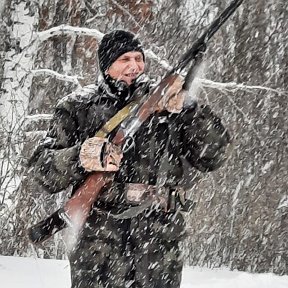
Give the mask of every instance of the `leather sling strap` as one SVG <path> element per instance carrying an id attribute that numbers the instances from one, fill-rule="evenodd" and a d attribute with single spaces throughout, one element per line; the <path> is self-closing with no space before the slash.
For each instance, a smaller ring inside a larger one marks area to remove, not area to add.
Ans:
<path id="1" fill-rule="evenodd" d="M 119 124 L 129 116 L 131 115 L 131 113 L 133 110 L 138 104 L 138 102 L 137 101 L 133 101 L 131 102 L 119 111 L 110 119 L 106 122 L 96 134 L 95 136 L 97 137 L 106 138 L 108 134 L 114 130 Z"/>

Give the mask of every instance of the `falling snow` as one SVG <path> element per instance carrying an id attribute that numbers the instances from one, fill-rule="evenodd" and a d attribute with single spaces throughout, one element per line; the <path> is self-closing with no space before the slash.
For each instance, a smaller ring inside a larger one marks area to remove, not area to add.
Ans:
<path id="1" fill-rule="evenodd" d="M 195 103 L 208 104 L 222 120 L 232 136 L 233 143 L 227 152 L 227 162 L 218 170 L 211 173 L 201 173 L 189 167 L 185 168 L 184 184 L 188 191 L 189 199 L 196 203 L 195 208 L 184 215 L 187 222 L 187 237 L 182 246 L 186 264 L 194 267 L 185 267 L 181 288 L 196 287 L 258 287 L 262 286 L 281 288 L 288 285 L 287 276 L 280 277 L 270 273 L 287 274 L 288 209 L 287 112 L 288 80 L 287 71 L 288 25 L 287 18 L 288 0 L 246 1 L 210 41 L 202 64 L 198 70 L 185 102 L 186 107 Z M 0 275 L 7 287 L 20 287 L 16 272 L 26 285 L 37 274 L 37 286 L 52 287 L 69 287 L 69 266 L 67 261 L 41 260 L 37 258 L 67 259 L 67 235 L 57 234 L 43 246 L 34 247 L 27 240 L 26 229 L 62 206 L 71 193 L 71 187 L 65 192 L 49 195 L 33 181 L 33 168 L 28 170 L 26 164 L 40 142 L 46 135 L 51 121 L 55 105 L 64 103 L 67 96 L 80 97 L 93 94 L 99 74 L 97 55 L 98 45 L 104 34 L 114 29 L 125 29 L 135 32 L 144 43 L 148 74 L 157 81 L 172 67 L 229 1 L 187 1 L 169 0 L 133 1 L 47 1 L 0 0 L 0 7 L 0 65 L 0 227 L 0 254 L 10 256 L 29 256 L 35 259 L 7 258 L 0 257 Z M 237 272 L 228 272 L 228 269 L 264 273 L 252 274 Z M 159 262 L 152 262 L 150 268 L 155 270 Z M 201 266 L 215 268 L 216 270 L 196 268 Z M 53 279 L 54 272 L 60 277 Z M 143 243 L 144 248 L 150 244 Z"/>

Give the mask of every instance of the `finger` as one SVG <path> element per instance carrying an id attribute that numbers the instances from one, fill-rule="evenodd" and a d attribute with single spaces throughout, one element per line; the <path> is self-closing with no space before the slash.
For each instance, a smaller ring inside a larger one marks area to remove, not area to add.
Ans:
<path id="1" fill-rule="evenodd" d="M 174 81 L 173 85 L 168 88 L 166 94 L 165 92 L 165 97 L 167 100 L 168 103 L 169 99 L 173 97 L 179 93 L 182 89 L 182 84 L 183 86 L 182 82 L 178 81 L 177 82 L 176 84 Z"/>
<path id="2" fill-rule="evenodd" d="M 167 110 L 170 112 L 174 113 L 178 113 L 182 110 L 185 98 L 185 94 L 187 93 L 180 92 L 179 93 L 169 100 L 168 104 L 167 105 Z"/>
<path id="3" fill-rule="evenodd" d="M 107 161 L 105 169 L 107 171 L 118 171 L 120 166 L 120 164 L 122 157 L 117 154 L 111 154 L 107 157 Z"/>

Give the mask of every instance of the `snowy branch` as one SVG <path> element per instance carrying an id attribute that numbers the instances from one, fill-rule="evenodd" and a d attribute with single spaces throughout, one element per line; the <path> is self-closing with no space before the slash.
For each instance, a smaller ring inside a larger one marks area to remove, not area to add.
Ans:
<path id="1" fill-rule="evenodd" d="M 38 33 L 38 38 L 40 41 L 44 41 L 52 37 L 63 34 L 82 35 L 90 36 L 95 37 L 99 42 L 103 38 L 104 34 L 97 29 L 93 29 L 81 27 L 77 27 L 68 25 L 60 25 L 44 31 Z M 258 85 L 252 85 L 240 84 L 233 82 L 225 83 L 215 82 L 211 80 L 205 79 L 198 79 L 204 87 L 217 89 L 221 90 L 221 89 L 229 91 L 234 90 L 264 90 L 268 92 L 271 92 L 284 95 L 287 95 L 287 92 L 272 88 Z M 58 73 L 48 69 L 40 69 L 38 70 L 34 70 L 34 73 L 46 73 L 54 76 L 61 80 L 72 82 L 79 85 L 78 77 L 74 76 L 62 75 Z M 146 49 L 145 53 L 148 57 L 158 62 L 163 68 L 167 70 L 171 70 L 172 66 L 166 61 L 157 56 L 151 49 Z M 116 1 L 112 1 L 117 5 Z"/>
<path id="2" fill-rule="evenodd" d="M 67 25 L 60 25 L 44 31 L 40 32 L 39 31 L 37 35 L 39 41 L 43 42 L 55 36 L 58 36 L 63 34 L 78 35 L 82 35 L 95 37 L 100 42 L 104 35 L 105 34 L 96 29 L 92 29 L 83 27 L 78 27 Z M 168 70 L 172 69 L 172 65 L 171 67 L 168 62 L 161 59 L 150 49 L 146 49 L 148 50 L 145 50 L 145 54 L 150 58 L 160 63 L 162 67 Z"/>
<path id="3" fill-rule="evenodd" d="M 32 121 L 47 120 L 51 120 L 53 116 L 52 114 L 34 114 L 32 115 L 28 115 L 25 117 L 27 122 Z"/>
<path id="4" fill-rule="evenodd" d="M 275 93 L 281 95 L 288 95 L 288 92 L 278 89 L 274 89 L 269 87 L 256 85 L 247 85 L 242 83 L 230 82 L 225 83 L 217 82 L 208 79 L 200 78 L 195 77 L 195 80 L 198 80 L 204 88 L 209 88 L 228 91 L 236 91 L 263 90 L 269 92 Z M 44 74 L 50 75 L 55 77 L 59 80 L 70 82 L 75 84 L 80 87 L 79 78 L 80 80 L 84 79 L 83 77 L 70 75 L 61 74 L 57 72 L 50 69 L 38 69 L 36 70 L 31 70 L 31 73 L 35 75 Z M 147 56 L 160 63 L 163 68 L 168 70 L 172 69 L 168 62 L 159 58 L 155 53 L 150 50 L 147 50 Z"/>
<path id="5" fill-rule="evenodd" d="M 75 84 L 80 87 L 81 86 L 78 79 L 84 79 L 83 77 L 77 76 L 73 76 L 61 74 L 57 72 L 50 69 L 39 69 L 35 70 L 31 70 L 31 72 L 33 75 L 46 74 L 56 77 L 59 80 L 70 82 L 74 83 Z"/>
<path id="6" fill-rule="evenodd" d="M 105 35 L 97 29 L 93 29 L 82 27 L 77 27 L 63 24 L 49 29 L 44 31 L 39 32 L 37 33 L 38 39 L 42 42 L 52 37 L 61 35 L 65 34 L 76 35 L 82 35 L 95 37 L 99 42 L 103 37 Z"/>
<path id="7" fill-rule="evenodd" d="M 280 90 L 281 89 L 274 89 L 269 87 L 257 85 L 248 85 L 241 83 L 229 82 L 227 83 L 215 82 L 211 80 L 205 79 L 199 79 L 203 86 L 208 88 L 212 88 L 222 90 L 220 89 L 229 91 L 234 90 L 263 90 L 269 92 L 271 92 L 283 95 L 288 95 L 288 92 Z"/>

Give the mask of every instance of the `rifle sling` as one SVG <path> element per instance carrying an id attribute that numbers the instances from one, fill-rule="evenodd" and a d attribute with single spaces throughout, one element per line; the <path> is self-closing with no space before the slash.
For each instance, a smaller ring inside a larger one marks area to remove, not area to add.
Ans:
<path id="1" fill-rule="evenodd" d="M 97 137 L 106 138 L 110 132 L 111 132 L 123 121 L 128 117 L 132 114 L 131 113 L 133 110 L 138 104 L 138 102 L 137 101 L 133 101 L 131 102 L 119 111 L 110 119 L 104 124 L 96 134 L 95 136 Z"/>

